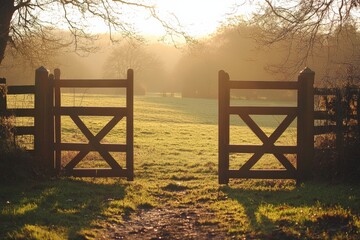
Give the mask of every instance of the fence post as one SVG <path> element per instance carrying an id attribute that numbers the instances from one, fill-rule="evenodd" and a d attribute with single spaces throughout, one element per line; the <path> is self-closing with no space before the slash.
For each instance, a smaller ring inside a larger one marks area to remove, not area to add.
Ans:
<path id="1" fill-rule="evenodd" d="M 221 70 L 218 74 L 218 134 L 218 149 L 219 153 L 218 158 L 219 184 L 227 184 L 229 181 L 228 171 L 229 167 L 229 154 L 228 150 L 229 140 L 229 123 L 230 125 L 228 109 L 230 104 L 229 76 L 225 71 Z"/>
<path id="2" fill-rule="evenodd" d="M 1 114 L 0 116 L 4 116 L 6 115 L 7 103 L 7 98 L 6 93 L 7 95 L 6 79 L 4 78 L 0 78 L 0 114 Z"/>
<path id="3" fill-rule="evenodd" d="M 134 72 L 132 69 L 128 69 L 127 74 L 127 78 L 128 84 L 126 90 L 126 106 L 127 110 L 126 125 L 126 133 L 127 131 L 126 140 L 127 149 L 126 158 L 126 167 L 128 172 L 128 176 L 127 177 L 128 181 L 133 181 L 134 176 L 133 169 L 134 160 L 133 157 L 134 157 L 133 150 L 133 103 L 134 86 Z"/>
<path id="4" fill-rule="evenodd" d="M 357 139 L 359 143 L 360 141 L 360 88 L 358 89 L 357 90 L 357 111 L 356 109 L 357 117 L 357 126 L 358 134 Z"/>
<path id="5" fill-rule="evenodd" d="M 53 111 L 54 107 L 54 74 L 50 74 L 48 78 L 47 94 L 46 99 L 47 104 L 46 107 L 47 124 L 48 140 L 48 149 L 47 147 L 48 153 L 48 160 L 49 166 L 53 172 L 55 169 L 54 148 L 54 115 Z"/>
<path id="6" fill-rule="evenodd" d="M 344 148 L 344 131 L 343 120 L 345 115 L 345 111 L 342 99 L 341 89 L 337 87 L 336 92 L 335 115 L 336 115 L 336 141 L 337 161 L 337 167 L 341 174 L 343 174 L 345 169 Z"/>
<path id="7" fill-rule="evenodd" d="M 6 140 L 6 130 L 4 125 L 3 127 L 4 122 L 3 121 L 6 116 L 7 108 L 7 95 L 6 79 L 4 78 L 0 78 L 0 139 Z"/>
<path id="8" fill-rule="evenodd" d="M 61 170 L 61 152 L 60 148 L 61 140 L 61 118 L 60 114 L 61 100 L 61 94 L 59 86 L 58 88 L 58 83 L 60 79 L 61 72 L 59 68 L 55 68 L 57 69 L 54 69 L 54 77 L 53 86 L 55 90 L 54 93 L 55 97 L 54 98 L 55 127 L 55 142 L 54 146 L 55 152 L 55 163 L 56 173 L 59 174 Z"/>
<path id="9" fill-rule="evenodd" d="M 47 104 L 48 81 L 49 83 L 48 75 L 48 71 L 45 67 L 41 67 L 35 70 L 35 115 L 34 122 L 35 128 L 34 141 L 35 157 L 38 162 L 47 169 L 51 169 L 48 159 L 49 153 L 48 155 L 49 143 L 48 125 L 47 110 Z"/>
<path id="10" fill-rule="evenodd" d="M 297 142 L 298 146 L 297 163 L 298 174 L 297 181 L 302 182 L 309 179 L 311 177 L 313 164 L 314 152 L 314 85 L 314 81 L 315 73 L 310 68 L 306 68 L 302 71 L 301 71 L 298 77 L 299 88 L 298 95 L 298 106 L 299 110 L 297 124 Z"/>

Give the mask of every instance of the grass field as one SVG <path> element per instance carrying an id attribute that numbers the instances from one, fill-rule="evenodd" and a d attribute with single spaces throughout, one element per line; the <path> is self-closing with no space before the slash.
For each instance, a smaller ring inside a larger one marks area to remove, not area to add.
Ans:
<path id="1" fill-rule="evenodd" d="M 160 97 L 154 96 L 136 97 L 134 105 L 134 124 L 135 182 L 128 182 L 124 179 L 110 178 L 103 179 L 83 178 L 60 178 L 43 181 L 30 181 L 13 184 L 2 184 L 0 190 L 0 239 L 77 239 L 98 238 L 107 224 L 120 224 L 140 209 L 195 208 L 214 213 L 216 218 L 202 219 L 199 224 L 209 225 L 218 224 L 231 236 L 236 238 L 311 239 L 360 239 L 360 185 L 333 184 L 317 182 L 309 182 L 297 187 L 293 180 L 231 180 L 227 186 L 217 184 L 217 100 L 185 99 L 174 97 Z M 125 98 L 104 95 L 74 96 L 70 94 L 64 96 L 64 104 L 79 106 L 95 105 L 102 106 L 120 106 L 125 104 Z M 259 144 L 260 142 L 240 120 L 234 116 L 231 120 L 234 125 L 231 129 L 231 143 L 240 143 Z M 80 131 L 76 130 L 70 120 L 64 116 L 62 130 L 62 141 L 77 141 L 84 140 Z M 110 135 L 105 138 L 103 142 L 125 142 L 125 118 Z M 266 134 L 270 134 L 283 117 L 256 117 Z M 296 145 L 296 132 L 293 124 L 276 144 Z M 101 129 L 106 118 L 82 118 L 94 134 Z M 255 167 L 262 168 L 276 168 L 280 166 L 271 155 L 265 155 Z M 104 162 L 95 153 L 91 153 L 82 166 L 104 166 Z M 231 155 L 231 168 L 239 168 L 249 155 Z M 76 153 L 66 152 L 63 158 L 69 158 Z M 123 166 L 123 156 L 118 154 L 119 160 Z M 253 102 L 250 104 L 265 104 L 260 102 Z M 240 101 L 236 104 L 244 104 Z"/>

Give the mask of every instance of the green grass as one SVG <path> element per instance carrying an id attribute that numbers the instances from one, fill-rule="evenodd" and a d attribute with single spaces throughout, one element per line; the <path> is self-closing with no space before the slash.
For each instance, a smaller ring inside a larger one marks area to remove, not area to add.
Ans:
<path id="1" fill-rule="evenodd" d="M 249 238 L 332 239 L 358 239 L 360 235 L 360 189 L 358 185 L 333 184 L 317 182 L 309 182 L 297 187 L 293 180 L 231 180 L 229 185 L 224 186 L 217 184 L 217 100 L 188 99 L 148 96 L 135 98 L 134 123 L 135 182 L 128 182 L 124 179 L 112 178 L 102 179 L 82 178 L 61 178 L 39 182 L 31 181 L 0 186 L 0 239 L 71 239 L 98 238 L 106 225 L 119 223 L 139 209 L 157 208 L 198 207 L 215 213 L 216 218 L 201 220 L 200 224 L 219 223 L 230 235 Z M 94 103 L 101 106 L 120 106 L 125 103 L 124 98 L 98 95 L 86 99 L 81 96 L 74 97 L 70 94 L 64 96 L 64 103 L 71 105 L 90 105 Z M 252 144 L 259 144 L 249 130 L 235 117 L 231 122 L 238 125 L 232 127 L 232 143 L 243 143 L 247 141 Z M 62 141 L 84 141 L 85 139 L 70 120 L 63 117 Z M 124 119 L 114 131 L 103 142 L 125 142 Z M 257 118 L 262 122 L 263 129 L 269 134 L 282 117 Z M 297 141 L 293 125 L 277 143 L 294 145 Z M 83 118 L 87 125 L 91 123 L 93 133 L 99 131 L 104 125 L 105 118 Z M 103 166 L 104 162 L 93 152 L 83 166 Z M 258 167 L 275 168 L 279 166 L 270 155 L 266 155 Z M 248 155 L 232 156 L 231 168 L 238 168 Z M 68 159 L 76 153 L 63 153 Z M 120 164 L 124 164 L 123 156 L 118 154 Z"/>

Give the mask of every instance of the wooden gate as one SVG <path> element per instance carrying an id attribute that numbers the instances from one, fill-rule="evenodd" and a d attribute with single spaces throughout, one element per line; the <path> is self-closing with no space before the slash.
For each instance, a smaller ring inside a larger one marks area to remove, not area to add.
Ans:
<path id="1" fill-rule="evenodd" d="M 94 80 L 60 79 L 60 69 L 54 70 L 54 78 L 53 83 L 55 97 L 54 95 L 55 139 L 54 143 L 55 157 L 55 167 L 58 172 L 63 170 L 65 175 L 85 177 L 127 177 L 128 180 L 133 180 L 133 70 L 129 69 L 127 73 L 127 79 L 109 80 L 104 79 Z M 61 105 L 61 88 L 126 88 L 126 107 L 66 107 Z M 69 116 L 87 139 L 89 143 L 63 143 L 61 139 L 61 116 Z M 115 126 L 115 125 L 126 116 L 126 144 L 104 144 L 100 142 Z M 111 168 L 76 168 L 76 165 L 79 164 L 90 151 L 97 151 Z M 95 135 L 92 133 L 81 119 L 80 116 L 110 116 L 113 118 Z M 76 156 L 67 163 L 61 170 L 61 151 L 79 151 Z M 126 169 L 119 165 L 110 152 L 126 152 Z"/>
<path id="2" fill-rule="evenodd" d="M 313 95 L 314 72 L 307 68 L 301 72 L 296 82 L 264 81 L 241 81 L 231 80 L 228 74 L 223 71 L 219 71 L 219 110 L 218 114 L 219 134 L 219 183 L 224 184 L 228 183 L 230 178 L 283 179 L 294 179 L 302 181 L 309 177 L 311 170 L 311 163 L 313 155 L 313 106 L 314 102 Z M 267 107 L 239 106 L 231 106 L 230 101 L 230 89 L 262 89 L 285 90 L 296 90 L 298 98 L 296 107 L 292 107 L 266 106 Z M 230 145 L 230 115 L 238 115 L 244 122 L 262 142 L 262 145 Z M 250 115 L 286 115 L 284 119 L 270 136 L 268 137 L 252 118 Z M 276 141 L 297 117 L 297 146 L 279 146 L 275 145 Z M 268 153 L 273 154 L 284 168 L 282 169 L 251 169 L 260 159 L 263 155 Z M 233 170 L 229 169 L 229 154 L 233 153 L 254 153 L 238 170 Z M 294 166 L 284 154 L 296 154 L 296 165 Z"/>

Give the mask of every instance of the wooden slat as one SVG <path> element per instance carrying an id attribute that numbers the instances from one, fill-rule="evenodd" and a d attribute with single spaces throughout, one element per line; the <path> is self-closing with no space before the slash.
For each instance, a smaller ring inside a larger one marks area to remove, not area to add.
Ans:
<path id="1" fill-rule="evenodd" d="M 76 166 L 88 153 L 88 151 L 80 151 L 70 162 L 69 161 L 65 167 L 65 169 L 70 170 L 71 170 L 76 167 Z M 56 148 L 60 147 L 58 146 L 60 145 L 56 146 L 54 147 Z M 61 153 L 61 151 L 56 151 L 59 152 Z"/>
<path id="2" fill-rule="evenodd" d="M 116 170 L 109 168 L 98 168 L 94 169 L 90 168 L 77 168 L 70 170 L 66 170 L 63 174 L 67 176 L 82 177 L 127 177 L 129 172 L 125 169 L 116 169 Z"/>
<path id="3" fill-rule="evenodd" d="M 229 76 L 225 71 L 221 70 L 218 75 L 218 135 L 218 166 L 219 184 L 226 184 L 229 182 L 229 178 L 227 175 L 227 171 L 229 167 L 229 161 L 228 146 L 230 137 L 229 136 L 230 133 L 229 128 L 230 118 L 228 113 L 228 109 L 230 104 L 230 92 L 228 88 Z"/>
<path id="4" fill-rule="evenodd" d="M 7 94 L 11 95 L 12 94 L 35 94 L 35 86 L 33 85 L 25 85 L 21 86 L 7 86 Z"/>
<path id="5" fill-rule="evenodd" d="M 296 118 L 296 114 L 289 114 L 291 115 L 287 115 L 270 136 L 269 138 L 269 142 L 274 143 L 275 143 L 278 138 L 284 133 L 295 119 Z"/>
<path id="6" fill-rule="evenodd" d="M 79 116 L 126 116 L 126 112 L 127 112 L 126 108 L 122 107 L 60 107 L 58 111 L 59 111 L 60 115 L 71 115 L 75 114 Z"/>
<path id="7" fill-rule="evenodd" d="M 228 150 L 229 148 L 229 153 L 255 153 L 261 151 L 265 153 L 272 153 L 277 152 L 275 153 L 290 154 L 296 154 L 298 150 L 297 146 L 275 146 L 265 147 L 262 145 L 229 145 Z"/>
<path id="8" fill-rule="evenodd" d="M 127 87 L 128 83 L 128 81 L 124 79 L 88 79 L 90 80 L 84 79 L 80 79 L 82 80 L 76 79 L 64 79 L 60 80 L 55 80 L 55 87 L 74 88 L 113 88 L 117 87 L 119 88 L 123 88 Z"/>
<path id="9" fill-rule="evenodd" d="M 332 146 L 334 147 L 322 148 L 314 148 L 314 153 L 317 154 L 321 154 L 327 156 L 329 154 L 331 154 L 335 152 L 336 150 L 336 146 Z"/>
<path id="10" fill-rule="evenodd" d="M 31 108 L 11 108 L 6 110 L 11 114 L 15 115 L 17 117 L 34 117 L 35 113 L 35 109 Z"/>
<path id="11" fill-rule="evenodd" d="M 247 114 L 239 114 L 239 115 L 244 122 L 260 140 L 264 143 L 268 142 L 269 138 L 267 136 L 263 131 L 251 117 Z"/>
<path id="12" fill-rule="evenodd" d="M 14 134 L 18 136 L 21 135 L 33 135 L 35 134 L 35 130 L 34 126 L 20 126 L 13 128 L 13 130 Z"/>
<path id="13" fill-rule="evenodd" d="M 274 154 L 273 152 L 274 155 L 285 168 L 287 170 L 293 175 L 296 175 L 296 168 L 294 166 L 285 155 L 281 154 L 275 152 Z"/>
<path id="14" fill-rule="evenodd" d="M 114 121 L 110 121 L 100 132 L 97 136 L 94 136 L 84 123 L 81 120 L 78 115 L 71 115 L 70 117 L 79 128 L 89 141 L 89 143 L 95 147 L 96 147 L 97 151 L 110 166 L 111 168 L 116 169 L 121 169 L 120 165 L 119 165 L 113 157 L 100 143 L 101 138 L 98 135 L 102 134 L 106 135 L 108 131 L 102 131 L 108 126 L 116 124 L 116 120 L 115 116 L 112 120 L 115 119 Z M 111 129 L 111 127 L 109 127 L 109 132 Z"/>
<path id="15" fill-rule="evenodd" d="M 347 115 L 347 116 L 349 120 L 352 119 L 354 120 L 358 119 L 358 116 L 355 114 L 351 114 Z"/>
<path id="16" fill-rule="evenodd" d="M 291 172 L 284 169 L 285 170 L 265 170 L 261 169 L 261 170 L 239 171 L 241 170 L 228 170 L 228 174 L 230 178 L 244 178 L 263 179 L 294 179 L 296 178 L 295 174 L 291 173 Z"/>
<path id="17" fill-rule="evenodd" d="M 61 149 L 56 149 L 56 151 L 89 151 L 97 151 L 97 149 L 93 146 L 89 144 L 77 143 L 61 143 L 59 147 Z M 126 148 L 127 148 L 125 144 L 101 144 L 107 151 L 112 152 L 126 152 Z"/>
<path id="18" fill-rule="evenodd" d="M 232 89 L 268 89 L 277 90 L 275 89 L 282 90 L 297 90 L 299 86 L 298 82 L 284 81 L 237 81 L 231 80 L 233 81 L 229 81 L 229 88 Z"/>
<path id="19" fill-rule="evenodd" d="M 252 107 L 234 106 L 230 106 L 228 110 L 229 114 L 241 114 L 260 115 L 282 115 L 297 114 L 299 108 L 295 107 Z"/>
<path id="20" fill-rule="evenodd" d="M 335 125 L 329 125 L 327 126 L 314 126 L 314 135 L 327 134 L 331 133 L 335 133 L 337 129 L 337 126 Z"/>
<path id="21" fill-rule="evenodd" d="M 58 82 L 60 78 L 60 69 L 55 69 L 54 72 L 54 79 L 53 83 L 54 89 L 54 107 L 53 111 L 55 116 L 54 122 L 55 126 L 54 125 L 55 131 L 55 141 L 54 145 L 55 149 L 59 149 L 60 148 L 61 140 L 61 117 L 60 113 L 61 101 L 61 90 L 59 87 L 55 87 L 57 81 Z M 55 151 L 55 166 L 57 173 L 59 173 L 61 169 L 61 151 L 56 150 L 58 151 Z"/>
<path id="22" fill-rule="evenodd" d="M 35 153 L 34 149 L 27 149 L 26 152 L 32 156 L 36 155 L 35 154 Z"/>
<path id="23" fill-rule="evenodd" d="M 325 120 L 336 121 L 336 116 L 337 116 L 336 114 L 332 115 L 331 115 L 324 111 L 314 111 L 314 120 Z M 347 119 L 352 119 L 356 120 L 358 116 L 355 114 L 348 114 L 346 115 Z"/>
<path id="24" fill-rule="evenodd" d="M 314 111 L 314 120 L 329 120 L 334 121 L 336 120 L 336 116 L 335 115 L 331 115 L 326 111 Z"/>
<path id="25" fill-rule="evenodd" d="M 128 69 L 127 74 L 127 79 L 128 85 L 126 89 L 126 105 L 127 113 L 126 118 L 127 116 L 126 123 L 126 142 L 127 146 L 126 161 L 126 168 L 128 169 L 129 173 L 128 177 L 126 178 L 130 181 L 133 181 L 134 175 L 134 126 L 133 121 L 134 89 L 134 73 L 133 69 Z"/>
<path id="26" fill-rule="evenodd" d="M 314 88 L 314 95 L 335 95 L 337 94 L 337 90 L 339 89 L 333 88 Z"/>
<path id="27" fill-rule="evenodd" d="M 71 116 L 71 117 L 79 128 L 88 139 L 89 140 L 89 144 L 95 147 L 96 149 L 103 157 L 112 167 L 117 168 L 116 163 L 116 162 L 112 157 L 102 145 L 100 142 L 111 130 L 121 119 L 121 117 L 116 117 L 118 116 L 113 117 L 104 127 L 103 129 L 94 136 L 93 135 L 87 128 L 84 123 L 80 120 L 78 116 Z M 90 150 L 87 149 L 79 152 L 66 166 L 67 169 L 72 169 L 87 155 Z M 56 149 L 60 148 L 60 147 L 59 143 L 56 147 Z"/>
<path id="28" fill-rule="evenodd" d="M 244 164 L 241 168 L 241 170 L 247 171 L 251 169 L 260 159 L 264 154 L 263 151 L 258 151 L 260 152 L 255 152 Z"/>
<path id="29" fill-rule="evenodd" d="M 360 92 L 360 88 L 356 88 L 352 87 L 352 88 L 346 90 L 351 94 L 359 94 Z"/>

